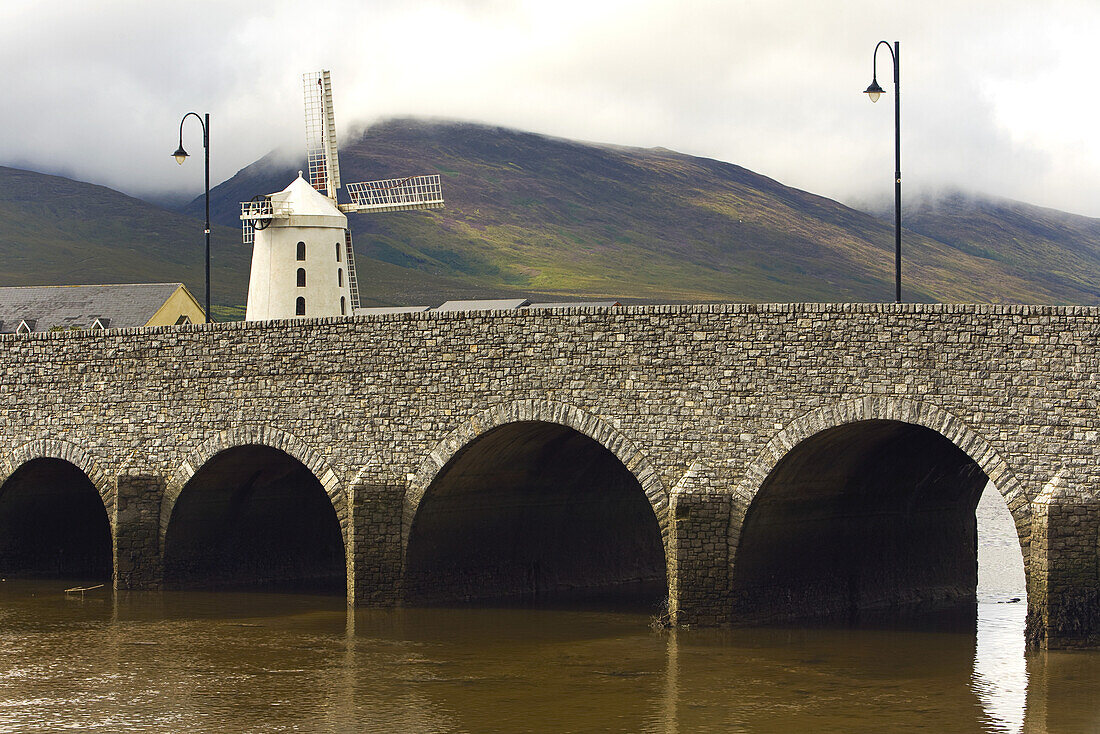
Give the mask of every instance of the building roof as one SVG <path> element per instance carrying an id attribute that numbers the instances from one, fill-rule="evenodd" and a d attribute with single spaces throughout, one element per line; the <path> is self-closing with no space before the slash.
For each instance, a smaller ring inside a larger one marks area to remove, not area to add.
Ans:
<path id="1" fill-rule="evenodd" d="M 495 310 L 585 308 L 605 308 L 622 306 L 619 301 L 589 301 L 533 303 L 525 299 L 486 299 L 484 300 L 456 300 L 448 301 L 436 308 L 420 306 L 367 307 L 355 309 L 355 315 L 369 315 L 407 313 L 431 311 L 442 312 L 457 312 Z"/>
<path id="2" fill-rule="evenodd" d="M 441 312 L 468 311 L 493 310 L 507 310 L 516 309 L 530 305 L 530 301 L 526 299 L 496 299 L 492 300 L 454 300 L 446 302 L 434 310 Z"/>
<path id="3" fill-rule="evenodd" d="M 548 309 L 571 308 L 617 307 L 623 305 L 617 301 L 580 301 L 576 302 L 563 302 L 531 303 L 525 308 L 534 309 Z"/>
<path id="4" fill-rule="evenodd" d="M 0 287 L 0 333 L 15 333 L 23 320 L 38 333 L 57 328 L 68 329 L 73 328 L 88 329 L 98 317 L 103 325 L 113 329 L 144 326 L 179 288 L 183 287 L 183 283 L 150 283 L 138 284 L 51 286 Z"/>
<path id="5" fill-rule="evenodd" d="M 299 171 L 297 178 L 283 190 L 270 195 L 271 201 L 284 203 L 288 205 L 292 216 L 297 219 L 317 217 L 336 218 L 344 223 L 338 226 L 346 226 L 346 216 L 338 209 L 333 200 L 322 194 L 303 178 L 302 171 Z"/>
<path id="6" fill-rule="evenodd" d="M 428 311 L 432 307 L 426 306 L 398 306 L 394 307 L 363 307 L 355 309 L 354 315 L 367 315 L 388 314 L 411 313 Z"/>

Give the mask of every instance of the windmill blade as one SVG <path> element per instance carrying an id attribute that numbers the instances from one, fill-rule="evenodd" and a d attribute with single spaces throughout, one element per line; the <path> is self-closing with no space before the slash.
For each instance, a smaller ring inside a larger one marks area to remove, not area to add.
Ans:
<path id="1" fill-rule="evenodd" d="M 337 145 L 330 76 L 328 70 L 303 74 L 303 87 L 305 103 L 306 145 L 309 180 L 314 188 L 335 200 L 336 190 L 341 186 L 337 153 Z"/>
<path id="2" fill-rule="evenodd" d="M 353 203 L 340 205 L 341 211 L 352 212 L 373 211 L 377 212 L 434 209 L 444 208 L 444 201 L 442 196 L 440 176 L 435 174 L 423 176 L 412 176 L 401 179 L 391 179 L 347 184 L 347 189 Z"/>

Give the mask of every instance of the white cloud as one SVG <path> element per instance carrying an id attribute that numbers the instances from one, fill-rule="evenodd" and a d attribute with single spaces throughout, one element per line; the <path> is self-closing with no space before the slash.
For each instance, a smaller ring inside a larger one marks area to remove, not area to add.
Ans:
<path id="1" fill-rule="evenodd" d="M 324 67 L 333 70 L 339 128 L 348 135 L 356 124 L 399 113 L 479 120 L 580 139 L 675 149 L 734 162 L 796 186 L 847 201 L 890 196 L 893 150 L 892 98 L 870 105 L 864 95 L 874 43 L 881 38 L 902 41 L 903 170 L 908 191 L 949 184 L 1100 216 L 1100 146 L 1089 129 L 1099 109 L 1090 88 L 1090 42 L 1100 28 L 1100 8 L 1085 2 L 964 2 L 941 0 L 909 3 L 680 0 L 563 0 L 555 3 L 496 0 L 373 2 L 162 3 L 102 2 L 52 4 L 8 0 L 0 8 L 0 62 L 7 71 L 0 87 L 4 108 L 0 161 L 63 172 L 137 194 L 200 189 L 201 165 L 178 169 L 172 161 L 179 119 L 187 110 L 212 113 L 212 176 L 220 181 L 276 146 L 302 146 L 300 73 Z M 198 131 L 189 121 L 184 143 L 196 158 L 202 151 Z M 892 92 L 888 59 L 880 54 L 879 80 Z"/>

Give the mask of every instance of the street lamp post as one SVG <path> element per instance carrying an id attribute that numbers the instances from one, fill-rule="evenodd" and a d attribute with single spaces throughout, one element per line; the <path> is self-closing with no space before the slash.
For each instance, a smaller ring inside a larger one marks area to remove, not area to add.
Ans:
<path id="1" fill-rule="evenodd" d="M 901 223 L 902 219 L 901 196 L 900 116 L 900 43 L 895 41 L 892 48 L 887 41 L 881 41 L 876 45 L 873 57 L 873 81 L 865 91 L 872 102 L 876 102 L 884 92 L 877 80 L 877 53 L 880 47 L 885 45 L 892 55 L 895 96 L 895 216 L 896 221 L 895 246 L 896 303 L 901 303 Z"/>
<path id="2" fill-rule="evenodd" d="M 207 323 L 211 323 L 210 298 L 210 167 L 209 142 L 209 112 L 202 117 L 194 112 L 188 112 L 181 120 L 180 126 L 179 145 L 173 156 L 179 165 L 183 164 L 189 155 L 182 146 L 182 135 L 184 123 L 188 117 L 193 116 L 198 120 L 203 130 L 203 143 L 205 155 L 205 277 L 205 318 Z"/>

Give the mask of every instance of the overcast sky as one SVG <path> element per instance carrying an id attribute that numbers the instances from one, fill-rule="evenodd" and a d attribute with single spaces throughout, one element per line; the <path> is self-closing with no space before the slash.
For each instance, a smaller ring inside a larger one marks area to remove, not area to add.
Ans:
<path id="1" fill-rule="evenodd" d="M 192 119 L 185 131 L 185 145 L 194 157 L 181 171 L 172 160 L 181 115 L 191 109 L 212 115 L 212 177 L 219 182 L 275 147 L 303 148 L 301 73 L 322 68 L 332 70 L 338 131 L 345 137 L 377 118 L 408 114 L 481 121 L 577 139 L 641 146 L 660 146 L 739 164 L 797 187 L 855 204 L 891 200 L 894 115 L 891 95 L 872 105 L 861 91 L 870 83 L 872 50 L 878 40 L 901 41 L 903 170 L 907 192 L 953 186 L 1100 217 L 1100 102 L 1094 46 L 1100 34 L 1100 1 L 950 0 L 843 2 L 800 0 L 446 0 L 265 2 L 44 2 L 3 0 L 0 4 L 0 163 L 66 174 L 138 195 L 201 194 L 201 134 Z M 879 82 L 892 94 L 891 64 L 884 48 L 879 57 Z"/>

